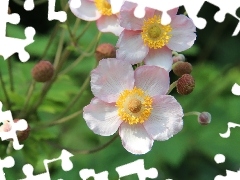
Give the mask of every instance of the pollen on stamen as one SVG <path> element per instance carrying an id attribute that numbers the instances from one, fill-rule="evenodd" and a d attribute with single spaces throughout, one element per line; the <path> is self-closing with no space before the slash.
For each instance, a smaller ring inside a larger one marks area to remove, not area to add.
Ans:
<path id="1" fill-rule="evenodd" d="M 112 13 L 111 4 L 106 0 L 95 0 L 95 4 L 97 9 L 99 10 L 102 15 L 106 15 L 108 16 L 112 15 Z"/>
<path id="2" fill-rule="evenodd" d="M 166 45 L 169 41 L 171 37 L 172 26 L 168 25 L 165 26 L 163 24 L 162 26 L 160 16 L 154 15 L 155 16 L 144 21 L 144 23 L 142 27 L 142 31 L 141 35 L 145 45 L 146 45 L 150 48 L 152 48 L 156 49 L 161 48 Z"/>
<path id="3" fill-rule="evenodd" d="M 131 125 L 134 124 L 142 123 L 146 121 L 150 115 L 152 110 L 152 98 L 145 93 L 142 89 L 134 87 L 134 89 L 130 90 L 124 90 L 120 95 L 116 103 L 116 105 L 118 108 L 118 114 L 122 120 L 126 122 Z"/>

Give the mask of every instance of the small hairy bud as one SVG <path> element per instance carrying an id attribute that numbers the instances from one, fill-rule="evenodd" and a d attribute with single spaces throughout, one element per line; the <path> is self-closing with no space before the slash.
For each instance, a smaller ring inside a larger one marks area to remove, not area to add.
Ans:
<path id="1" fill-rule="evenodd" d="M 185 60 L 185 56 L 182 54 L 176 54 L 178 55 L 174 55 L 173 58 L 173 63 L 175 63 L 179 61 L 180 61 L 184 62 Z"/>
<path id="2" fill-rule="evenodd" d="M 207 112 L 202 112 L 198 117 L 198 122 L 202 125 L 208 125 L 211 121 L 211 114 Z"/>
<path id="3" fill-rule="evenodd" d="M 116 58 L 116 49 L 113 45 L 106 43 L 102 43 L 104 44 L 101 44 L 96 48 L 95 55 L 96 60 L 99 61 L 106 58 Z"/>
<path id="4" fill-rule="evenodd" d="M 50 80 L 51 80 L 52 77 L 54 73 L 54 68 L 52 64 L 48 61 L 43 60 L 39 62 L 33 67 L 32 71 L 32 75 L 35 81 L 40 82 L 46 82 Z"/>
<path id="5" fill-rule="evenodd" d="M 188 74 L 184 74 L 184 75 L 180 77 L 177 81 L 177 86 L 176 84 L 177 90 L 177 92 L 182 95 L 186 95 L 190 94 L 193 90 L 195 86 L 195 82 L 194 78 L 190 75 Z"/>
<path id="6" fill-rule="evenodd" d="M 177 61 L 179 62 L 174 63 L 172 67 L 174 74 L 180 77 L 185 74 L 190 74 L 192 71 L 192 65 L 190 63 L 181 61 Z"/>
<path id="7" fill-rule="evenodd" d="M 30 131 L 30 126 L 28 125 L 27 129 L 22 131 L 16 131 L 17 136 L 19 141 L 23 141 L 27 139 L 29 135 Z M 0 132 L 9 132 L 12 128 L 11 123 L 7 120 L 6 120 L 1 124 L 0 128 Z M 13 119 L 14 123 L 18 123 L 16 122 L 20 120 L 21 119 L 15 119 L 14 120 Z M 13 139 L 6 139 L 10 141 Z"/>

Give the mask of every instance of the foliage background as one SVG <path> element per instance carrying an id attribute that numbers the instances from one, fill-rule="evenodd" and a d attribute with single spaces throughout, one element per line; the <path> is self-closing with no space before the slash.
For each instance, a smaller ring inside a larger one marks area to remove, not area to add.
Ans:
<path id="1" fill-rule="evenodd" d="M 240 34 L 236 37 L 231 36 L 238 22 L 234 17 L 227 15 L 224 23 L 218 23 L 212 18 L 219 8 L 206 3 L 198 15 L 206 18 L 208 23 L 204 30 L 197 30 L 197 40 L 192 48 L 183 53 L 193 66 L 193 73 L 196 83 L 196 89 L 189 96 L 180 96 L 175 91 L 171 92 L 181 104 L 185 112 L 194 111 L 209 111 L 212 116 L 212 122 L 207 126 L 198 125 L 196 116 L 184 117 L 184 129 L 168 141 L 161 142 L 155 141 L 152 149 L 148 154 L 138 156 L 130 154 L 122 147 L 120 137 L 107 148 L 94 154 L 82 154 L 74 153 L 72 160 L 74 167 L 70 172 L 64 172 L 61 168 L 61 162 L 57 162 L 50 165 L 51 179 L 61 178 L 66 180 L 79 179 L 79 171 L 84 168 L 93 169 L 98 173 L 107 170 L 110 180 L 119 178 L 115 168 L 139 159 L 144 159 L 146 169 L 153 167 L 157 168 L 159 180 L 170 178 L 176 180 L 190 179 L 201 180 L 213 179 L 218 174 L 226 175 L 225 170 L 238 171 L 240 166 L 240 157 L 238 153 L 240 149 L 240 132 L 239 128 L 232 129 L 230 138 L 224 139 L 218 135 L 227 131 L 227 122 L 240 123 L 239 98 L 231 93 L 231 88 L 234 83 L 240 83 L 240 71 L 239 54 Z M 59 156 L 63 148 L 73 152 L 77 149 L 93 149 L 108 141 L 113 137 L 103 137 L 94 134 L 87 126 L 81 115 L 65 123 L 43 129 L 37 129 L 43 123 L 47 123 L 54 119 L 64 110 L 71 100 L 79 91 L 81 86 L 95 63 L 94 55 L 85 58 L 68 73 L 59 77 L 48 93 L 43 103 L 38 109 L 37 113 L 31 118 L 30 126 L 38 130 L 33 131 L 24 143 L 24 148 L 20 151 L 13 151 L 12 155 L 16 162 L 13 168 L 4 170 L 7 180 L 18 179 L 25 177 L 21 170 L 24 164 L 29 163 L 33 165 L 35 174 L 44 173 L 43 159 L 52 159 Z M 6 84 L 10 99 L 14 102 L 11 107 L 14 117 L 19 111 L 24 103 L 29 85 L 32 80 L 31 69 L 41 58 L 50 36 L 57 21 L 48 22 L 47 17 L 47 2 L 37 6 L 33 11 L 28 12 L 15 2 L 10 1 L 10 7 L 13 13 L 19 13 L 21 18 L 20 26 L 8 24 L 7 34 L 12 37 L 24 38 L 24 27 L 29 26 L 36 28 L 35 42 L 26 48 L 32 58 L 26 63 L 20 63 L 16 54 L 6 61 L 0 58 L 0 68 L 3 79 Z M 57 33 L 57 37 L 52 42 L 45 59 L 53 62 L 62 30 L 68 26 L 72 29 L 76 18 L 68 10 L 68 17 L 67 24 L 63 23 Z M 89 85 L 73 108 L 68 111 L 68 115 L 80 110 L 89 103 L 92 97 Z M 85 49 L 98 32 L 94 21 L 78 43 L 80 48 Z M 64 36 L 64 46 L 69 48 L 72 53 L 64 65 L 63 69 L 69 66 L 81 54 L 69 45 L 71 39 L 67 30 Z M 100 43 L 106 42 L 115 45 L 117 39 L 114 35 L 107 33 L 101 36 Z M 12 65 L 14 81 L 14 91 L 10 90 L 8 67 L 7 61 L 11 61 Z M 226 155 L 225 163 L 217 164 L 214 160 L 214 156 L 219 153 Z M 42 85 L 37 83 L 32 100 L 33 103 L 39 96 Z M 8 142 L 3 141 L 0 145 L 0 151 L 1 157 L 6 157 L 5 153 Z M 87 23 L 82 21 L 76 33 L 81 32 Z M 136 174 L 121 179 L 125 180 L 133 180 L 138 179 Z M 6 99 L 1 89 L 0 94 L 0 100 L 5 105 Z M 62 9 L 59 0 L 56 5 L 57 10 Z M 171 82 L 177 79 L 171 72 Z M 184 12 L 182 6 L 180 11 Z"/>

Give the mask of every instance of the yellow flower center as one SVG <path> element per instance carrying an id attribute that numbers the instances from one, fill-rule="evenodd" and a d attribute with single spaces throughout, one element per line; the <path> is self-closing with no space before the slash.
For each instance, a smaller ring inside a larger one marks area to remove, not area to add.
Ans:
<path id="1" fill-rule="evenodd" d="M 120 95 L 116 103 L 116 105 L 118 108 L 118 114 L 122 120 L 126 122 L 131 125 L 134 124 L 142 123 L 147 120 L 151 113 L 152 109 L 152 98 L 145 93 L 142 89 L 134 87 L 132 90 L 124 90 Z"/>
<path id="2" fill-rule="evenodd" d="M 165 26 L 163 24 L 162 26 L 160 16 L 154 15 L 155 16 L 144 21 L 142 29 L 142 33 L 141 33 L 144 44 L 151 48 L 152 48 L 156 49 L 161 48 L 166 45 L 169 41 L 171 37 L 172 26 L 168 25 Z"/>
<path id="3" fill-rule="evenodd" d="M 112 15 L 112 13 L 111 4 L 106 0 L 95 0 L 95 4 L 97 9 L 99 10 L 102 15 L 106 15 L 108 16 Z"/>

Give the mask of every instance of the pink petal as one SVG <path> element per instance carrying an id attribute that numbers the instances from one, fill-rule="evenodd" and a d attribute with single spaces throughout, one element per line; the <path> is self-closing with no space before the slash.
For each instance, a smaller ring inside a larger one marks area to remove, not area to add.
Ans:
<path id="1" fill-rule="evenodd" d="M 135 31 L 123 30 L 123 31 L 120 35 L 116 46 L 120 49 L 117 49 L 116 54 L 117 58 L 120 59 L 125 60 L 132 64 L 141 63 L 148 53 L 149 49 L 148 47 L 144 45 L 141 34 L 141 31 Z"/>
<path id="2" fill-rule="evenodd" d="M 176 16 L 179 8 L 176 8 L 172 9 L 166 12 L 168 13 L 168 15 L 172 18 L 170 19 L 174 19 Z"/>
<path id="3" fill-rule="evenodd" d="M 134 84 L 134 72 L 132 68 L 131 64 L 125 61 L 118 60 L 114 58 L 107 58 L 109 59 L 104 59 L 100 61 L 98 66 L 91 73 L 91 88 L 94 95 L 100 99 L 108 103 L 115 102 L 122 91 L 126 89 L 132 89 Z"/>
<path id="4" fill-rule="evenodd" d="M 173 29 L 171 33 L 172 35 L 168 44 L 167 45 L 168 48 L 175 51 L 183 51 L 191 47 L 196 39 L 196 34 L 194 33 L 196 30 L 196 28 L 192 20 L 187 17 L 183 15 L 178 15 L 173 19 L 172 20 L 171 25 L 172 29 Z"/>
<path id="5" fill-rule="evenodd" d="M 163 68 L 169 72 L 171 71 L 172 67 L 173 60 L 172 55 L 172 51 L 168 48 L 164 46 L 165 47 L 163 47 L 159 49 L 149 49 L 149 53 L 148 54 L 145 58 L 144 61 L 146 65 L 151 65 L 158 66 Z"/>
<path id="6" fill-rule="evenodd" d="M 136 69 L 135 72 L 135 86 L 142 89 L 145 92 L 152 97 L 158 95 L 165 95 L 167 92 L 169 88 L 170 79 L 169 78 L 169 74 L 165 69 L 155 66 L 148 66 L 144 65 L 146 66 L 141 66 Z"/>
<path id="7" fill-rule="evenodd" d="M 122 123 L 119 129 L 119 134 L 121 138 L 123 146 L 126 150 L 133 154 L 144 154 L 150 151 L 154 141 L 151 138 L 147 133 L 143 126 L 144 125 L 139 124 L 135 125 L 130 125 L 126 123 Z"/>
<path id="8" fill-rule="evenodd" d="M 94 2 L 89 0 L 81 0 L 81 6 L 79 8 L 75 8 L 71 6 L 72 0 L 70 0 L 69 3 L 70 10 L 71 10 L 74 15 L 81 19 L 88 21 L 94 21 L 100 18 L 101 16 L 100 12 L 97 9 Z"/>
<path id="9" fill-rule="evenodd" d="M 95 133 L 104 136 L 109 136 L 113 134 L 117 131 L 119 127 L 122 122 L 119 117 L 118 115 L 117 108 L 114 103 L 107 103 L 97 98 L 93 98 L 90 104 L 84 107 L 83 110 L 83 117 L 85 120 L 89 128 Z"/>
<path id="10" fill-rule="evenodd" d="M 99 30 L 99 31 L 104 32 L 110 32 L 116 35 L 117 36 L 119 36 L 123 30 L 124 29 L 120 26 L 118 17 L 116 15 L 113 15 L 109 16 L 101 16 L 97 21 L 97 26 Z"/>
<path id="11" fill-rule="evenodd" d="M 134 13 L 135 7 L 136 9 L 137 4 L 126 1 L 125 2 L 122 6 L 120 12 L 120 25 L 126 29 L 129 30 L 141 30 L 143 25 L 144 19 L 146 19 L 153 16 L 154 12 L 154 10 L 147 8 L 146 7 L 145 13 L 145 17 L 143 18 L 139 18 L 135 17 Z"/>
<path id="12" fill-rule="evenodd" d="M 177 133 L 182 129 L 183 125 L 183 121 L 182 119 L 183 115 L 183 111 L 181 105 L 177 102 L 175 98 L 169 95 L 162 95 L 154 97 L 153 102 L 153 108 L 150 116 L 148 120 L 144 122 L 144 126 L 146 130 L 151 136 L 154 140 L 158 140 L 162 141 L 167 140 Z"/>

